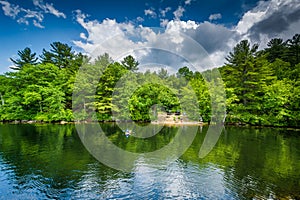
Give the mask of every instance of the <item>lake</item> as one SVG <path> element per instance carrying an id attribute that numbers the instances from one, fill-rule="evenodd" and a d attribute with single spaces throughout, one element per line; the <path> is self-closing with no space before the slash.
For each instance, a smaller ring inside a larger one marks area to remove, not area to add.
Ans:
<path id="1" fill-rule="evenodd" d="M 129 172 L 120 171 L 109 167 L 101 163 L 90 154 L 82 143 L 74 125 L 49 125 L 1 124 L 0 131 L 0 199 L 269 199 L 300 199 L 300 132 L 285 129 L 267 128 L 226 127 L 212 150 L 203 158 L 198 158 L 199 150 L 205 138 L 208 127 L 197 127 L 197 133 L 191 145 L 178 159 L 172 160 L 167 158 L 160 163 L 152 163 L 143 157 L 143 152 L 150 152 L 162 148 L 173 140 L 179 128 L 175 127 L 163 127 L 159 133 L 149 138 L 126 137 L 116 124 L 100 124 L 111 142 L 123 149 L 132 152 L 138 152 L 140 156 L 135 160 L 134 165 Z M 189 127 L 182 127 L 184 131 L 189 132 Z M 166 155 L 173 153 L 165 151 Z"/>

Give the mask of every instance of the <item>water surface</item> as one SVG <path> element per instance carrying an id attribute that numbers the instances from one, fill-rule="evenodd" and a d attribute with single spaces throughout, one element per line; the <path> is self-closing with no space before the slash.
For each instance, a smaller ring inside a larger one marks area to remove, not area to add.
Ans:
<path id="1" fill-rule="evenodd" d="M 300 199 L 300 133 L 296 131 L 270 128 L 252 128 L 226 127 L 216 145 L 210 153 L 202 159 L 197 156 L 208 127 L 199 128 L 195 139 L 187 151 L 178 159 L 170 162 L 166 159 L 163 165 L 149 162 L 142 156 L 142 152 L 149 152 L 161 148 L 172 140 L 178 131 L 177 127 L 165 127 L 156 135 L 150 138 L 136 138 L 132 137 L 126 138 L 119 128 L 114 124 L 101 124 L 112 142 L 125 150 L 133 152 L 140 152 L 141 156 L 137 159 L 131 172 L 123 172 L 108 167 L 102 164 L 89 154 L 83 145 L 77 133 L 74 125 L 16 125 L 2 124 L 0 128 L 0 199 L 124 199 L 246 199 L 265 199 L 272 198 L 287 199 L 291 198 Z"/>

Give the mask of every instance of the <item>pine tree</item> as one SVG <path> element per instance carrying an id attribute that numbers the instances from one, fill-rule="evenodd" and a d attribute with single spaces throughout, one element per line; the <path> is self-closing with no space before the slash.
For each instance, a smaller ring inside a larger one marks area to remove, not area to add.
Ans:
<path id="1" fill-rule="evenodd" d="M 21 57 L 15 60 L 11 58 L 9 59 L 16 65 L 13 67 L 11 67 L 11 69 L 16 70 L 20 70 L 23 66 L 27 64 L 30 65 L 36 65 L 37 63 L 38 58 L 36 57 L 36 53 L 32 53 L 30 48 L 28 47 L 27 46 L 24 50 L 18 51 L 18 56 Z"/>

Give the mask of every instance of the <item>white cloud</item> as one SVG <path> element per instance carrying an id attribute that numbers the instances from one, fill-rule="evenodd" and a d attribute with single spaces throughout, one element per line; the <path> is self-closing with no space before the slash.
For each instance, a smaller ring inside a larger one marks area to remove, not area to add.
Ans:
<path id="1" fill-rule="evenodd" d="M 213 20 L 217 20 L 222 18 L 222 15 L 219 13 L 215 13 L 217 14 L 212 14 L 209 16 L 209 20 L 212 21 Z"/>
<path id="2" fill-rule="evenodd" d="M 87 40 L 87 38 L 85 34 L 86 33 L 80 33 L 80 38 L 85 39 L 83 40 Z"/>
<path id="3" fill-rule="evenodd" d="M 47 4 L 49 3 L 44 4 L 43 1 L 44 0 L 33 0 L 33 4 L 41 9 L 46 13 L 49 13 L 55 15 L 57 17 L 67 18 L 65 17 L 67 16 L 63 13 L 54 8 L 53 4 Z"/>
<path id="4" fill-rule="evenodd" d="M 195 29 L 199 26 L 195 21 L 189 20 L 185 22 L 186 21 L 172 20 L 168 23 L 167 27 L 167 31 L 184 31 L 188 29 Z"/>
<path id="5" fill-rule="evenodd" d="M 41 12 L 29 10 L 30 9 L 22 9 L 22 12 L 27 13 L 22 17 L 25 19 L 30 19 L 30 18 L 38 20 L 40 22 L 42 22 L 44 18 L 44 16 Z"/>
<path id="6" fill-rule="evenodd" d="M 184 15 L 182 14 L 186 11 L 185 10 L 182 6 L 180 6 L 177 8 L 178 9 L 173 12 L 174 16 L 174 17 L 176 20 L 180 20 L 180 18 Z"/>
<path id="7" fill-rule="evenodd" d="M 154 8 L 150 8 L 145 10 L 144 9 L 144 13 L 146 16 L 150 16 L 152 18 L 156 18 L 157 16 L 156 12 L 155 12 Z"/>
<path id="8" fill-rule="evenodd" d="M 249 11 L 243 15 L 242 19 L 239 21 L 236 27 L 236 31 L 240 33 L 241 34 L 246 34 L 253 25 L 261 20 L 265 15 L 265 11 L 256 11 L 254 12 L 251 10 Z"/>
<path id="9" fill-rule="evenodd" d="M 171 7 L 167 7 L 164 9 L 160 9 L 160 13 L 162 17 L 165 17 L 166 16 L 166 12 L 167 14 L 170 10 L 171 12 Z"/>
<path id="10" fill-rule="evenodd" d="M 260 1 L 256 7 L 250 10 L 244 14 L 242 18 L 237 25 L 235 29 L 238 33 L 242 35 L 244 39 L 248 39 L 252 41 L 260 44 L 260 48 L 265 48 L 266 44 L 271 38 L 278 37 L 285 39 L 291 37 L 296 33 L 300 33 L 300 5 L 298 0 L 271 0 L 269 1 Z"/>
<path id="11" fill-rule="evenodd" d="M 26 19 L 24 18 L 20 18 L 16 21 L 20 24 L 22 24 L 29 25 L 29 21 Z"/>
<path id="12" fill-rule="evenodd" d="M 86 20 L 86 15 L 79 10 L 76 10 L 77 14 L 76 19 L 81 26 L 86 29 L 87 33 L 86 37 L 85 42 L 79 41 L 74 41 L 75 45 L 83 49 L 92 56 L 96 57 L 106 52 L 110 54 L 112 57 L 116 57 L 120 55 L 120 53 L 133 46 L 134 42 L 126 38 L 126 34 L 130 35 L 134 35 L 134 26 L 130 22 L 124 23 L 117 23 L 116 20 L 110 19 L 106 19 L 101 22 L 95 20 L 91 21 Z M 106 42 L 107 40 L 111 42 L 108 45 Z M 97 47 L 102 46 L 100 45 L 104 45 L 102 49 Z M 113 41 L 110 39 L 113 38 Z M 83 37 L 80 38 L 84 39 Z"/>
<path id="13" fill-rule="evenodd" d="M 188 62 L 192 62 L 194 66 L 202 67 L 200 69 L 205 69 L 207 67 L 214 67 L 214 64 L 209 60 L 207 52 L 193 38 L 188 35 L 190 31 L 197 31 L 202 25 L 192 21 L 188 21 L 186 22 L 177 20 L 165 21 L 163 22 L 166 27 L 167 28 L 156 31 L 148 27 L 143 27 L 142 25 L 134 26 L 129 22 L 123 23 L 119 23 L 115 20 L 111 19 L 106 19 L 100 22 L 96 20 L 88 20 L 86 16 L 79 11 L 77 11 L 77 22 L 88 32 L 84 37 L 81 33 L 81 40 L 73 41 L 76 46 L 81 48 L 93 58 L 94 58 L 106 52 L 110 54 L 113 59 L 118 60 L 129 54 L 131 54 L 138 59 L 141 64 L 156 64 L 173 67 L 175 70 L 187 64 Z M 181 34 L 181 32 L 187 33 L 187 35 Z"/>
<path id="14" fill-rule="evenodd" d="M 20 11 L 20 10 L 19 6 L 17 6 L 13 5 L 6 1 L 0 1 L 0 4 L 2 4 L 2 8 L 4 12 L 5 15 L 13 18 L 14 20 L 18 14 Z"/>
<path id="15" fill-rule="evenodd" d="M 129 22 L 120 23 L 112 19 L 106 19 L 100 22 L 96 20 L 88 20 L 86 15 L 77 10 L 77 21 L 87 32 L 86 36 L 81 34 L 81 41 L 74 41 L 74 44 L 82 49 L 91 56 L 95 57 L 107 51 L 114 59 L 118 59 L 127 54 L 132 54 L 143 64 L 151 63 L 150 67 L 159 64 L 165 66 L 170 66 L 176 69 L 185 65 L 188 65 L 188 61 L 195 65 L 205 69 L 223 65 L 228 54 L 239 41 L 243 39 L 249 39 L 251 43 L 258 42 L 262 45 L 272 37 L 272 33 L 285 39 L 290 38 L 296 33 L 300 33 L 300 17 L 297 15 L 300 11 L 299 6 L 296 0 L 271 0 L 267 2 L 261 2 L 255 7 L 244 14 L 236 26 L 231 27 L 227 27 L 221 24 L 215 24 L 209 21 L 197 22 L 191 20 L 185 21 L 180 20 L 185 8 L 179 7 L 174 13 L 175 19 L 170 21 L 167 19 L 160 19 L 160 23 L 165 29 L 155 31 L 142 25 L 136 26 Z M 283 24 L 279 24 L 280 20 L 294 15 L 293 19 L 289 19 L 289 25 L 285 20 Z M 222 17 L 217 14 L 210 16 L 210 21 Z M 282 29 L 277 28 L 279 25 Z"/>
<path id="16" fill-rule="evenodd" d="M 33 21 L 34 26 L 38 27 L 39 28 L 45 28 L 45 27 L 41 25 L 38 21 L 34 20 Z"/>
<path id="17" fill-rule="evenodd" d="M 143 22 L 144 20 L 144 18 L 143 18 L 139 16 L 139 17 L 136 18 L 137 22 Z"/>
<path id="18" fill-rule="evenodd" d="M 33 4 L 36 6 L 36 10 L 26 9 L 21 7 L 17 5 L 11 4 L 10 3 L 6 1 L 0 0 L 0 4 L 2 4 L 2 11 L 3 9 L 5 15 L 10 17 L 14 19 L 20 24 L 30 25 L 31 24 L 39 28 L 44 28 L 44 27 L 41 23 L 43 22 L 44 16 L 47 13 L 52 14 L 58 17 L 66 18 L 66 15 L 63 13 L 54 8 L 53 4 L 47 4 L 49 3 L 44 4 L 42 0 L 33 0 Z"/>
<path id="19" fill-rule="evenodd" d="M 44 17 L 42 13 L 37 11 L 34 11 L 27 9 L 22 8 L 20 9 L 23 14 L 24 15 L 17 20 L 17 21 L 19 24 L 23 24 L 28 25 L 30 24 L 29 20 L 32 20 L 33 25 L 39 28 L 43 28 L 45 27 L 41 25 L 42 20 L 43 22 Z"/>
<path id="20" fill-rule="evenodd" d="M 185 5 L 190 5 L 192 0 L 185 0 Z"/>
<path id="21" fill-rule="evenodd" d="M 162 27 L 166 27 L 169 21 L 168 19 L 160 19 L 160 26 Z"/>

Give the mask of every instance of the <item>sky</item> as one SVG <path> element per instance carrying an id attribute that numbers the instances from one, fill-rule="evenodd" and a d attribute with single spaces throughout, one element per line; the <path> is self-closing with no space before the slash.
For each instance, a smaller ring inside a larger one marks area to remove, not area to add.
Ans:
<path id="1" fill-rule="evenodd" d="M 119 1 L 115 0 L 105 0 L 101 1 L 89 0 L 24 0 L 20 1 L 14 0 L 0 0 L 0 73 L 7 72 L 12 64 L 9 58 L 18 58 L 17 52 L 29 46 L 32 51 L 40 55 L 43 49 L 49 50 L 51 43 L 58 41 L 72 46 L 74 51 L 84 53 L 93 58 L 106 52 L 110 54 L 113 59 L 118 60 L 125 56 L 130 54 L 146 66 L 154 68 L 162 65 L 167 69 L 178 68 L 184 65 L 201 66 L 201 69 L 211 68 L 221 66 L 225 63 L 225 58 L 237 43 L 244 39 L 248 39 L 252 44 L 257 43 L 264 48 L 269 40 L 276 37 L 287 39 L 300 32 L 300 5 L 299 0 L 212 0 L 208 1 L 198 0 L 154 0 L 150 1 L 134 0 Z"/>

